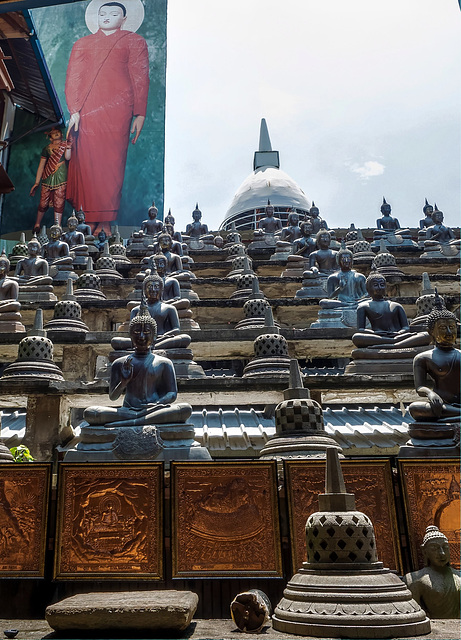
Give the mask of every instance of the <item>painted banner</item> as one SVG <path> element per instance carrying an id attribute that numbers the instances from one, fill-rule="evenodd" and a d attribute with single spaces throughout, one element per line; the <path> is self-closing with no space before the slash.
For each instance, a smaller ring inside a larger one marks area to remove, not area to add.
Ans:
<path id="1" fill-rule="evenodd" d="M 31 13 L 48 68 L 66 119 L 62 134 L 66 147 L 52 168 L 48 167 L 52 153 L 53 133 L 33 133 L 12 144 L 8 170 L 16 190 L 4 199 L 2 234 L 32 228 L 43 214 L 43 223 L 49 226 L 53 223 L 53 203 L 59 208 L 64 183 L 66 188 L 66 204 L 64 220 L 73 208 L 85 210 L 87 221 L 96 233 L 103 225 L 107 231 L 114 224 L 139 228 L 148 207 L 154 199 L 162 217 L 163 195 L 167 0 L 124 0 L 118 2 L 90 1 L 33 9 Z M 16 115 L 14 138 L 37 125 L 30 114 L 19 111 Z M 51 169 L 60 172 L 57 180 L 48 176 Z"/>

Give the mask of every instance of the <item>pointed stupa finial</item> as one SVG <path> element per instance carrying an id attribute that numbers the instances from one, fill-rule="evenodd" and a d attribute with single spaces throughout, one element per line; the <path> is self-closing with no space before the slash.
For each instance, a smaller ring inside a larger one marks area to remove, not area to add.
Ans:
<path id="1" fill-rule="evenodd" d="M 354 223 L 351 223 L 349 229 L 349 231 L 354 231 L 356 230 L 355 225 Z"/>
<path id="2" fill-rule="evenodd" d="M 364 239 L 364 237 L 361 229 L 359 228 L 357 231 L 357 240 L 359 241 L 363 241 Z"/>
<path id="3" fill-rule="evenodd" d="M 249 299 L 263 299 L 264 297 L 260 290 L 259 281 L 258 277 L 256 276 L 255 276 L 252 281 L 251 288 L 252 286 L 252 292 L 249 297 Z"/>
<path id="4" fill-rule="evenodd" d="M 430 281 L 429 276 L 427 272 L 423 272 L 422 275 L 422 282 L 421 295 L 424 295 L 434 293 L 434 289 Z"/>
<path id="5" fill-rule="evenodd" d="M 264 332 L 267 333 L 279 334 L 280 332 L 279 328 L 275 326 L 275 324 L 273 316 L 272 307 L 268 306 L 265 310 L 264 318 L 265 318 L 264 328 Z"/>
<path id="6" fill-rule="evenodd" d="M 301 377 L 301 373 L 298 361 L 295 357 L 290 360 L 290 374 L 289 381 L 290 388 L 295 389 L 304 388 Z"/>
<path id="7" fill-rule="evenodd" d="M 66 285 L 66 292 L 61 298 L 64 302 L 64 300 L 77 301 L 77 297 L 74 295 L 73 290 L 73 279 L 68 277 Z"/>
<path id="8" fill-rule="evenodd" d="M 387 248 L 386 242 L 384 238 L 383 237 L 380 241 L 380 244 L 379 253 L 389 253 L 388 249 Z"/>
<path id="9" fill-rule="evenodd" d="M 86 267 L 86 271 L 89 272 L 93 272 L 94 270 L 93 260 L 91 256 L 87 258 L 88 259 Z"/>
<path id="10" fill-rule="evenodd" d="M 267 206 L 270 206 L 271 204 L 269 197 L 267 201 Z"/>
<path id="11" fill-rule="evenodd" d="M 35 315 L 33 328 L 27 332 L 27 336 L 46 337 L 47 333 L 43 328 L 43 310 L 40 308 L 38 308 Z"/>
<path id="12" fill-rule="evenodd" d="M 339 457 L 338 450 L 333 447 L 326 448 L 326 471 L 325 494 L 318 495 L 319 501 L 319 511 L 332 511 L 337 512 L 355 510 L 355 494 L 347 493 Z"/>
<path id="13" fill-rule="evenodd" d="M 259 147 L 259 151 L 262 152 L 272 151 L 272 148 L 268 130 L 267 125 L 265 118 L 262 118 L 260 126 Z"/>
<path id="14" fill-rule="evenodd" d="M 243 260 L 244 265 L 243 268 L 243 273 L 247 274 L 249 273 L 253 273 L 253 271 L 250 265 L 248 256 L 245 253 Z"/>
<path id="15" fill-rule="evenodd" d="M 25 239 L 25 234 L 23 231 L 20 235 L 19 243 L 21 244 L 25 244 L 26 240 Z"/>
<path id="16" fill-rule="evenodd" d="M 105 241 L 103 249 L 103 252 L 101 258 L 102 256 L 106 257 L 110 257 L 109 244 L 109 242 L 107 241 Z"/>

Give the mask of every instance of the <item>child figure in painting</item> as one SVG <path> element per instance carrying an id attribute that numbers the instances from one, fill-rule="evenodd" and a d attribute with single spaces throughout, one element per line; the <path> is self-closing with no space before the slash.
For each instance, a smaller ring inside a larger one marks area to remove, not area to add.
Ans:
<path id="1" fill-rule="evenodd" d="M 71 155 L 71 148 L 72 144 L 71 140 L 63 140 L 61 129 L 56 128 L 52 128 L 47 134 L 50 139 L 50 143 L 42 150 L 41 157 L 34 184 L 30 191 L 30 196 L 33 197 L 41 181 L 41 187 L 40 200 L 38 208 L 36 221 L 34 227 L 34 231 L 39 231 L 41 222 L 44 215 L 51 205 L 54 210 L 54 223 L 60 226 L 66 198 L 67 174 L 67 163 L 70 159 Z"/>

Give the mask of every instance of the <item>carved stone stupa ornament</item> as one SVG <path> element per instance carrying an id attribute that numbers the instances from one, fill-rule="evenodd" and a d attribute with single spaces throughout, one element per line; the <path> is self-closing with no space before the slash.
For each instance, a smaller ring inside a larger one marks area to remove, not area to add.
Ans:
<path id="1" fill-rule="evenodd" d="M 428 316 L 427 331 L 435 343 L 435 348 L 418 354 L 414 359 L 413 366 L 415 389 L 422 399 L 410 404 L 409 411 L 415 422 L 410 424 L 409 429 L 410 441 L 399 450 L 399 457 L 458 457 L 460 453 L 460 426 L 461 420 L 460 375 L 461 351 L 455 348 L 458 326 L 456 316 L 444 307 L 436 292 L 436 301 L 434 310 Z M 428 387 L 430 378 L 433 380 L 433 388 Z"/>
<path id="2" fill-rule="evenodd" d="M 89 257 L 85 271 L 79 276 L 76 282 L 76 290 L 75 294 L 78 301 L 81 302 L 88 302 L 106 300 L 106 296 L 101 290 L 101 279 L 95 272 L 93 268 L 93 262 L 91 257 Z"/>
<path id="3" fill-rule="evenodd" d="M 266 309 L 270 308 L 270 304 L 260 290 L 258 277 L 255 277 L 252 282 L 252 292 L 243 307 L 243 310 L 245 318 L 237 323 L 235 327 L 236 330 L 252 329 L 263 328 L 265 324 L 265 317 Z M 279 327 L 278 323 L 274 321 L 275 326 Z"/>
<path id="4" fill-rule="evenodd" d="M 59 302 L 55 303 L 53 319 L 48 322 L 45 326 L 47 333 L 51 340 L 70 341 L 74 341 L 79 338 L 83 340 L 85 335 L 89 330 L 86 324 L 81 320 L 82 314 L 81 307 L 73 293 L 73 284 L 71 278 L 67 282 L 67 288 L 66 293 Z"/>
<path id="5" fill-rule="evenodd" d="M 130 335 L 135 351 L 119 358 L 112 364 L 109 391 L 109 396 L 114 402 L 125 392 L 125 398 L 122 407 L 93 406 L 85 410 L 80 441 L 76 448 L 66 453 L 66 460 L 74 461 L 95 460 L 135 460 L 156 459 L 161 460 L 210 459 L 209 452 L 194 441 L 194 427 L 187 423 L 193 409 L 187 403 L 175 403 L 177 395 L 177 384 L 173 365 L 170 359 L 151 351 L 151 347 L 156 337 L 156 322 L 150 314 L 143 300 L 138 313 L 130 322 Z"/>
<path id="6" fill-rule="evenodd" d="M 12 269 L 15 269 L 18 261 L 22 258 L 28 256 L 28 247 L 25 240 L 25 233 L 21 233 L 20 238 L 16 245 L 13 248 L 11 253 L 9 257 Z"/>
<path id="7" fill-rule="evenodd" d="M 389 282 L 400 282 L 401 278 L 404 274 L 402 270 L 397 267 L 396 259 L 387 249 L 385 241 L 381 238 L 380 243 L 380 248 L 372 263 L 372 269 L 377 271 L 386 277 Z"/>
<path id="8" fill-rule="evenodd" d="M 450 567 L 450 551 L 448 539 L 436 526 L 432 525 L 426 528 L 426 533 L 421 546 L 426 566 L 421 570 L 405 575 L 404 581 L 409 588 L 415 600 L 426 612 L 431 619 L 453 619 L 460 618 L 460 585 L 461 581 L 459 573 Z"/>
<path id="9" fill-rule="evenodd" d="M 31 382 L 49 380 L 64 381 L 60 368 L 53 362 L 53 342 L 47 337 L 47 333 L 43 328 L 43 313 L 42 309 L 37 309 L 33 328 L 29 331 L 27 336 L 19 343 L 17 360 L 6 367 L 1 377 L 2 380 L 23 382 Z"/>
<path id="10" fill-rule="evenodd" d="M 430 633 L 430 622 L 425 613 L 412 597 L 410 591 L 398 577 L 378 561 L 373 524 L 365 514 L 356 510 L 354 495 L 346 492 L 337 450 L 328 447 L 326 465 L 326 493 L 319 495 L 319 512 L 313 514 L 307 519 L 306 528 L 307 560 L 289 582 L 284 592 L 284 596 L 275 609 L 271 624 L 275 630 L 290 634 L 328 638 L 336 637 L 349 638 L 400 638 Z"/>
<path id="11" fill-rule="evenodd" d="M 235 280 L 236 286 L 236 290 L 230 295 L 230 299 L 248 299 L 252 292 L 252 283 L 257 277 L 256 275 L 250 266 L 249 261 L 247 256 L 244 256 L 243 261 L 244 264 L 242 272 L 236 276 Z"/>
<path id="12" fill-rule="evenodd" d="M 262 329 L 263 333 L 256 338 L 254 342 L 254 351 L 255 357 L 245 366 L 243 374 L 243 378 L 266 377 L 272 377 L 277 379 L 289 377 L 290 365 L 290 359 L 288 356 L 288 345 L 286 339 L 280 333 L 280 329 L 275 326 L 271 306 L 265 310 L 265 324 Z"/>
<path id="13" fill-rule="evenodd" d="M 104 251 L 98 259 L 96 263 L 96 273 L 99 277 L 103 286 L 113 284 L 123 279 L 122 275 L 116 270 L 116 263 L 109 250 L 109 244 L 107 241 L 104 246 Z"/>
<path id="14" fill-rule="evenodd" d="M 284 400 L 276 406 L 275 414 L 276 435 L 267 441 L 260 453 L 261 459 L 287 458 L 325 457 L 325 452 L 328 447 L 335 447 L 341 453 L 342 449 L 324 429 L 323 413 L 322 408 L 317 402 L 311 399 L 309 390 L 303 386 L 297 359 L 290 359 L 290 387 L 284 391 Z"/>

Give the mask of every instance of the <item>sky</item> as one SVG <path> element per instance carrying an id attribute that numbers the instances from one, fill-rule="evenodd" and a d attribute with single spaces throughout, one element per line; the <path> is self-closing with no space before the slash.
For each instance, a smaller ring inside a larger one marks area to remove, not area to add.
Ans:
<path id="1" fill-rule="evenodd" d="M 331 227 L 375 227 L 384 195 L 403 228 L 418 226 L 425 198 L 444 212 L 447 225 L 460 226 L 460 91 L 461 11 L 456 0 L 169 0 L 168 19 L 165 189 L 165 208 L 171 207 L 178 229 L 184 230 L 198 201 L 205 223 L 213 231 L 219 227 L 237 189 L 252 170 L 253 155 L 258 146 L 260 119 L 266 118 L 273 149 L 280 151 L 281 169 L 288 173 L 316 205 Z"/>

